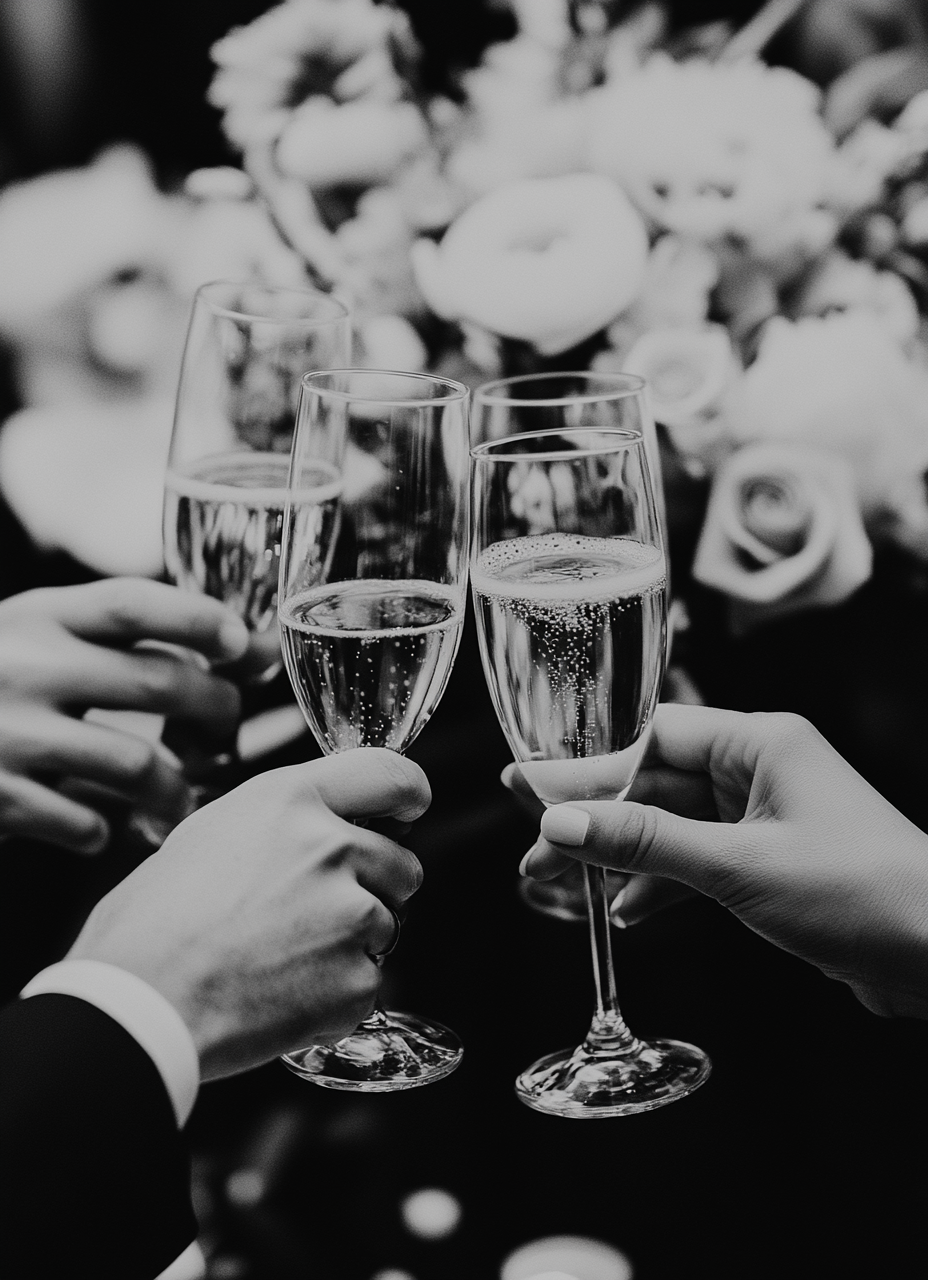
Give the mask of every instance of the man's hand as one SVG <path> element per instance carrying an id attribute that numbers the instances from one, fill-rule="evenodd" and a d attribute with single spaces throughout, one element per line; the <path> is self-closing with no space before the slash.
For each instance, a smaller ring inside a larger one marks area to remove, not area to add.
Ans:
<path id="1" fill-rule="evenodd" d="M 430 802 L 429 786 L 419 766 L 388 750 L 360 749 L 260 775 L 186 819 L 157 851 L 104 898 L 91 915 L 68 958 L 101 960 L 131 971 L 162 993 L 182 1015 L 197 1045 L 204 1079 L 235 1073 L 306 1044 L 332 1042 L 349 1033 L 371 1011 L 380 982 L 380 969 L 371 957 L 391 946 L 396 925 L 388 906 L 397 911 L 421 884 L 421 868 L 413 853 L 351 820 L 393 819 L 406 824 L 422 814 Z"/>
<path id="2" fill-rule="evenodd" d="M 93 792 L 123 798 L 148 813 L 177 822 L 190 810 L 190 793 L 182 775 L 165 754 L 136 735 L 82 719 L 89 708 L 132 710 L 182 717 L 219 741 L 233 731 L 239 717 L 239 695 L 232 683 L 210 672 L 208 663 L 239 660 L 249 646 L 245 624 L 218 602 L 145 579 L 113 579 L 82 586 L 29 591 L 0 603 L 0 836 L 19 835 L 45 840 L 82 853 L 98 852 L 110 835 L 105 818 L 93 807 Z M 72 796 L 92 797 L 86 804 Z"/>
<path id="3" fill-rule="evenodd" d="M 667 704 L 659 706 L 646 761 L 628 801 L 571 804 L 550 807 L 541 818 L 541 837 L 523 864 L 524 873 L 542 878 L 561 873 L 568 857 L 624 871 L 668 877 L 716 899 L 762 936 L 848 984 L 863 1003 L 876 1013 L 928 1018 L 928 838 L 863 780 L 804 719 L 787 714 L 743 714 L 700 707 Z"/>

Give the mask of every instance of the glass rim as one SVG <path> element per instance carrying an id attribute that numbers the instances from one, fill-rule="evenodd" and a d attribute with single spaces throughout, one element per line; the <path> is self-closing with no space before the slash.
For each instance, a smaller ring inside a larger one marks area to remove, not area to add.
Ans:
<path id="1" fill-rule="evenodd" d="M 527 459 L 535 462 L 569 460 L 603 454 L 616 454 L 633 447 L 645 447 L 644 432 L 626 428 L 600 427 L 581 427 L 552 428 L 520 433 L 475 445 L 470 450 L 470 456 L 475 462 L 498 461 L 522 461 Z M 615 442 L 612 447 L 562 448 L 528 453 L 524 451 L 498 452 L 501 447 L 513 445 L 518 442 L 547 437 L 581 436 L 592 435 L 609 437 Z"/>
<path id="2" fill-rule="evenodd" d="M 256 281 L 242 281 L 226 279 L 214 279 L 203 284 L 196 289 L 195 298 L 204 302 L 214 314 L 231 319 L 256 321 L 283 326 L 295 326 L 320 327 L 351 318 L 351 312 L 347 305 L 334 295 L 307 288 L 271 285 Z M 328 316 L 295 316 L 283 317 L 221 304 L 211 297 L 210 291 L 220 288 L 244 289 L 249 288 L 261 290 L 268 294 L 277 294 L 300 298 L 313 298 L 330 305 L 336 310 Z"/>
<path id="3" fill-rule="evenodd" d="M 399 370 L 347 367 L 309 371 L 301 377 L 301 387 L 305 391 L 327 396 L 347 403 L 352 401 L 374 404 L 378 403 L 395 407 L 419 408 L 466 401 L 470 394 L 469 388 L 461 382 L 439 375 Z M 407 397 L 388 398 L 382 395 L 365 395 L 332 387 L 321 386 L 314 380 L 328 377 L 347 374 L 397 378 L 439 385 L 449 389 L 447 394 L 424 400 Z"/>
<path id="4" fill-rule="evenodd" d="M 523 407 L 556 407 L 574 404 L 586 404 L 619 400 L 637 395 L 646 389 L 646 381 L 637 375 L 620 372 L 600 373 L 588 370 L 566 370 L 526 374 L 494 380 L 481 385 L 474 393 L 474 403 Z M 575 378 L 590 383 L 594 380 L 616 383 L 615 388 L 550 397 L 528 398 L 496 393 L 501 388 L 514 387 L 521 384 L 566 378 Z"/>

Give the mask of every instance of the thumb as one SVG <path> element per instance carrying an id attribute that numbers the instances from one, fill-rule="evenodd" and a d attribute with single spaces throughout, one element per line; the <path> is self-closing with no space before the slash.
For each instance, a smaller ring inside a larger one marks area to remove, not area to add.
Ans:
<path id="1" fill-rule="evenodd" d="M 679 816 L 656 807 L 628 801 L 572 803 L 550 807 L 541 819 L 541 837 L 521 869 L 529 877 L 545 878 L 552 863 L 561 868 L 565 854 L 582 861 L 626 872 L 667 876 L 713 897 L 721 877 L 729 878 L 745 835 L 739 825 L 699 821 Z"/>

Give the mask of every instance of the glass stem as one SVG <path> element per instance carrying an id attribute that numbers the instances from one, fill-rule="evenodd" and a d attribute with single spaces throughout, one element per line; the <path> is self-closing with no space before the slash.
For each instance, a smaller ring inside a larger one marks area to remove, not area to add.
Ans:
<path id="1" fill-rule="evenodd" d="M 596 998 L 596 1007 L 590 1029 L 582 1047 L 585 1052 L 607 1056 L 634 1051 L 638 1043 L 628 1029 L 618 1007 L 611 943 L 608 890 L 605 869 L 585 864 L 584 869 Z"/>

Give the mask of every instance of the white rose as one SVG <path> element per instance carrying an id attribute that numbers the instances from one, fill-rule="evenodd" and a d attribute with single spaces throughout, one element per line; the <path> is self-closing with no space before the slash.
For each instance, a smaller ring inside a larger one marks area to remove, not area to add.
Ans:
<path id="1" fill-rule="evenodd" d="M 848 597 L 871 576 L 872 550 L 862 525 L 849 466 L 836 456 L 794 446 L 760 444 L 747 446 L 730 456 L 716 473 L 693 566 L 693 578 L 732 598 L 732 623 L 740 631 L 764 620 L 813 607 L 837 604 Z"/>
<path id="2" fill-rule="evenodd" d="M 902 468 L 910 472 L 912 455 L 923 454 L 928 437 L 928 398 L 925 372 L 905 357 L 898 344 L 875 317 L 860 310 L 818 318 L 807 317 L 794 322 L 776 316 L 764 329 L 757 358 L 726 395 L 722 409 L 730 432 L 735 441 L 791 442 L 845 456 L 852 466 L 865 515 L 875 508 Z"/>
<path id="3" fill-rule="evenodd" d="M 721 325 L 707 325 L 697 329 L 670 328 L 653 330 L 639 338 L 625 358 L 624 369 L 646 379 L 654 420 L 667 428 L 673 443 L 680 452 L 708 467 L 714 467 L 724 446 L 724 422 L 719 411 L 723 396 L 740 371 L 727 330 Z"/>
<path id="4" fill-rule="evenodd" d="M 636 298 L 644 278 L 648 248 L 644 222 L 613 183 L 595 174 L 577 174 L 557 178 L 527 180 L 501 187 L 473 204 L 451 226 L 439 246 L 424 239 L 413 245 L 413 265 L 418 285 L 432 309 L 445 318 L 471 321 L 497 334 L 532 342 L 546 355 L 566 350 L 603 327 Z"/>
<path id="5" fill-rule="evenodd" d="M 281 171 L 288 176 L 300 179 L 312 187 L 324 187 L 342 184 L 367 185 L 387 181 L 402 164 L 424 150 L 428 144 L 428 133 L 423 117 L 415 106 L 407 102 L 387 103 L 364 99 L 338 104 L 319 94 L 310 98 L 293 112 L 277 144 L 276 158 Z"/>

